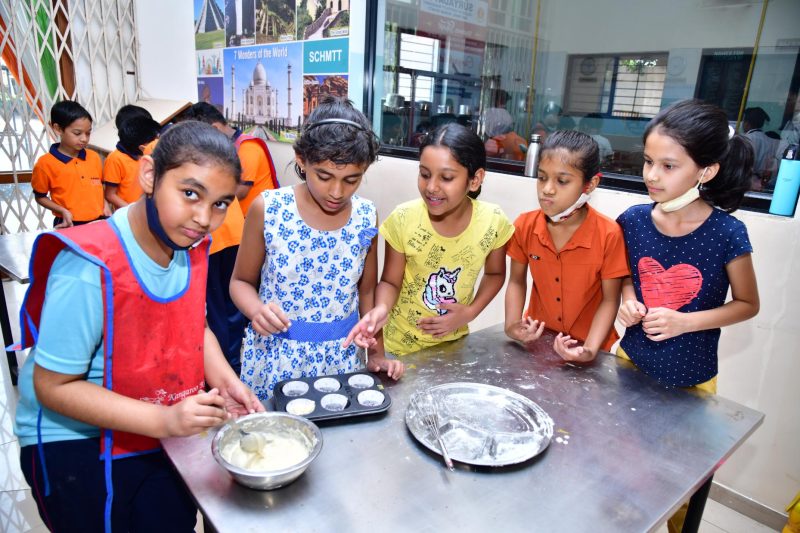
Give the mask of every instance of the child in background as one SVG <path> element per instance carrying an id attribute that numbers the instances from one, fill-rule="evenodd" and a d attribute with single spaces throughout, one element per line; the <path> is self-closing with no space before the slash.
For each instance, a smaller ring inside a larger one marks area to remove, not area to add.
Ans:
<path id="1" fill-rule="evenodd" d="M 294 144 L 296 159 L 295 169 L 303 183 L 296 186 L 266 191 L 254 200 L 247 214 L 244 233 L 231 282 L 231 294 L 235 303 L 250 320 L 243 343 L 241 379 L 263 399 L 271 397 L 276 383 L 285 379 L 352 372 L 363 368 L 355 346 L 343 347 L 342 341 L 361 315 L 372 308 L 377 275 L 377 253 L 373 238 L 377 235 L 375 206 L 372 202 L 355 195 L 365 172 L 377 156 L 378 144 L 368 120 L 346 100 L 327 97 L 309 116 L 301 135 Z M 404 371 L 402 363 L 384 358 L 382 347 L 378 342 L 369 358 L 369 371 L 386 371 L 391 378 L 398 379 Z"/>
<path id="2" fill-rule="evenodd" d="M 777 170 L 779 162 L 774 155 L 780 142 L 779 138 L 772 138 L 763 131 L 764 124 L 771 120 L 762 107 L 752 107 L 744 110 L 742 118 L 742 130 L 752 145 L 754 154 L 753 173 L 751 180 L 751 189 L 757 191 L 762 190 L 764 185 L 769 182 Z"/>
<path id="3" fill-rule="evenodd" d="M 644 180 L 653 203 L 630 207 L 617 219 L 624 232 L 632 274 L 624 280 L 618 318 L 626 329 L 617 354 L 630 359 L 642 371 L 669 386 L 694 388 L 716 393 L 717 353 L 721 327 L 746 320 L 756 315 L 759 309 L 759 299 L 751 255 L 752 249 L 745 224 L 728 214 L 737 209 L 750 185 L 754 157 L 750 143 L 730 127 L 725 112 L 715 106 L 695 100 L 686 100 L 661 111 L 648 125 L 644 134 Z M 668 523 L 669 531 L 681 531 L 686 509 L 685 505 Z M 732 301 L 725 302 L 729 286 L 732 294 Z"/>
<path id="4" fill-rule="evenodd" d="M 206 102 L 200 102 L 187 109 L 187 116 L 210 125 L 222 133 L 234 143 L 242 166 L 242 180 L 237 190 L 237 200 L 229 211 L 223 224 L 212 236 L 212 243 L 207 291 L 209 325 L 217 337 L 234 371 L 239 374 L 241 370 L 241 349 L 243 336 L 248 320 L 233 302 L 230 291 L 231 278 L 244 227 L 244 218 L 251 201 L 265 190 L 278 188 L 275 171 L 270 154 L 265 142 L 231 127 L 217 108 Z"/>
<path id="5" fill-rule="evenodd" d="M 240 355 L 242 338 L 248 320 L 238 309 L 231 298 L 229 288 L 234 265 L 244 229 L 244 216 L 237 198 L 234 198 L 226 213 L 223 223 L 211 233 L 212 241 L 209 253 L 209 261 L 206 291 L 207 312 L 206 316 L 209 326 L 217 339 L 234 372 L 238 375 L 241 367 Z"/>
<path id="6" fill-rule="evenodd" d="M 105 189 L 105 198 L 114 208 L 121 208 L 137 200 L 142 194 L 142 190 L 139 184 L 138 175 L 139 160 L 143 153 L 145 146 L 157 138 L 160 130 L 160 124 L 152 119 L 142 116 L 137 116 L 123 121 L 118 130 L 119 140 L 114 151 L 109 154 L 104 163 L 103 174 Z"/>
<path id="7" fill-rule="evenodd" d="M 214 106 L 206 102 L 200 102 L 191 106 L 191 116 L 196 120 L 208 123 L 230 138 L 235 144 L 242 166 L 242 182 L 237 192 L 237 196 L 241 204 L 242 211 L 246 214 L 252 201 L 265 190 L 279 188 L 275 169 L 270 152 L 264 140 L 244 133 L 240 130 L 232 128 L 218 109 Z"/>
<path id="8" fill-rule="evenodd" d="M 235 194 L 240 170 L 238 159 L 228 140 L 209 126 L 192 121 L 173 128 L 161 140 L 152 157 L 141 158 L 140 179 L 146 197 L 117 211 L 109 221 L 39 236 L 32 259 L 31 284 L 21 311 L 23 346 L 34 346 L 21 371 L 15 428 L 21 447 L 21 466 L 46 526 L 52 531 L 140 531 L 193 531 L 197 511 L 184 485 L 159 447 L 158 438 L 192 435 L 224 422 L 230 415 L 264 410 L 257 400 L 229 368 L 204 320 L 205 274 L 209 232 L 220 223 Z"/>
<path id="9" fill-rule="evenodd" d="M 450 123 L 436 129 L 424 138 L 420 150 L 418 188 L 422 198 L 399 205 L 381 226 L 380 230 L 386 241 L 384 266 L 381 281 L 376 291 L 375 306 L 353 329 L 347 339 L 362 345 L 371 344 L 377 331 L 382 327 L 386 350 L 391 354 L 404 355 L 446 341 L 457 339 L 469 333 L 467 324 L 479 315 L 501 288 L 505 280 L 505 246 L 515 229 L 498 206 L 474 200 L 480 192 L 485 173 L 486 156 L 483 141 L 474 133 L 460 124 Z M 482 268 L 484 272 L 476 294 L 473 289 Z"/>
<path id="10" fill-rule="evenodd" d="M 90 138 L 92 127 L 92 117 L 79 103 L 70 101 L 61 101 L 52 106 L 50 126 L 60 138 L 60 142 L 51 145 L 49 152 L 38 159 L 33 169 L 31 183 L 37 203 L 54 213 L 54 228 L 62 228 L 83 224 L 104 218 L 111 214 L 105 203 L 102 184 L 102 163 L 98 154 L 86 148 Z"/>
<path id="11" fill-rule="evenodd" d="M 209 255 L 208 275 L 206 288 L 207 318 L 209 326 L 219 343 L 225 356 L 233 370 L 238 376 L 241 366 L 240 357 L 242 336 L 247 323 L 246 317 L 236 308 L 230 296 L 229 286 L 234 265 L 244 226 L 244 213 L 237 198 L 230 204 L 222 223 L 211 235 L 212 239 Z M 204 107 L 191 106 L 174 118 L 174 122 L 180 123 L 186 120 L 196 120 L 214 126 L 207 116 L 209 111 Z M 237 188 L 237 196 L 242 191 L 241 181 Z M 219 113 L 214 107 L 209 105 L 214 112 Z"/>
<path id="12" fill-rule="evenodd" d="M 545 326 L 559 332 L 552 347 L 565 361 L 588 362 L 595 358 L 599 350 L 609 350 L 618 338 L 613 325 L 619 304 L 622 279 L 629 275 L 622 232 L 617 223 L 597 212 L 587 203 L 589 196 L 599 183 L 599 147 L 590 135 L 570 130 L 552 132 L 542 145 L 537 178 L 537 192 L 541 209 L 522 214 L 515 222 L 515 231 L 507 249 L 511 260 L 511 273 L 505 297 L 505 332 L 510 337 L 524 343 L 539 338 Z M 528 311 L 522 314 L 527 292 L 527 272 L 529 267 L 533 280 Z"/>
<path id="13" fill-rule="evenodd" d="M 506 108 L 509 95 L 507 91 L 500 89 L 494 89 L 491 94 L 493 95 L 494 105 L 485 111 L 485 130 L 487 138 L 485 142 L 486 157 L 524 161 L 528 143 L 514 131 L 514 122 L 513 118 Z"/>
<path id="14" fill-rule="evenodd" d="M 131 104 L 128 104 L 121 107 L 117 112 L 115 119 L 115 126 L 118 131 L 120 130 L 123 123 L 131 118 L 142 117 L 153 119 L 151 113 L 145 108 Z"/>
<path id="15" fill-rule="evenodd" d="M 600 162 L 601 167 L 609 165 L 613 159 L 614 152 L 610 142 L 606 137 L 601 134 L 603 127 L 604 120 L 602 114 L 598 113 L 590 113 L 580 119 L 578 130 L 588 134 L 597 142 L 599 150 Z"/>
<path id="16" fill-rule="evenodd" d="M 184 109 L 172 117 L 167 123 L 162 125 L 160 131 L 160 135 L 163 135 L 171 127 L 181 122 L 188 120 L 192 120 L 191 110 L 191 106 L 187 105 Z M 143 147 L 143 155 L 151 155 L 158 141 L 158 137 Z"/>

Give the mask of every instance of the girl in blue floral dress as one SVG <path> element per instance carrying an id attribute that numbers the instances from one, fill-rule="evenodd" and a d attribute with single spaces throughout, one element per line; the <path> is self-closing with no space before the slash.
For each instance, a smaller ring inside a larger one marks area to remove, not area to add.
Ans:
<path id="1" fill-rule="evenodd" d="M 376 158 L 378 144 L 366 117 L 345 100 L 330 97 L 324 100 L 310 115 L 302 134 L 294 144 L 296 157 L 295 168 L 303 184 L 266 191 L 250 205 L 231 283 L 231 295 L 236 305 L 250 320 L 243 342 L 241 378 L 263 401 L 271 397 L 276 383 L 293 378 L 348 373 L 364 368 L 356 345 L 342 346 L 342 342 L 360 317 L 373 307 L 377 275 L 377 253 L 373 240 L 377 233 L 377 217 L 374 203 L 355 195 L 366 170 Z M 386 371 L 391 378 L 398 379 L 404 371 L 402 363 L 385 358 L 382 342 L 370 346 L 369 371 Z"/>

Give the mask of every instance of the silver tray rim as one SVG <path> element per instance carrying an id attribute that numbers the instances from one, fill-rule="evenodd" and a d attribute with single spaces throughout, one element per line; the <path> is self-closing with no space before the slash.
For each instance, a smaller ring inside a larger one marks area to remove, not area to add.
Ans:
<path id="1" fill-rule="evenodd" d="M 540 446 L 531 448 L 528 453 L 517 459 L 505 461 L 500 460 L 484 461 L 460 457 L 451 453 L 451 458 L 456 461 L 477 466 L 507 466 L 522 463 L 540 454 L 548 448 L 554 432 L 554 423 L 549 414 L 534 401 L 518 393 L 499 387 L 487 384 L 468 382 L 450 382 L 415 391 L 411 396 L 415 396 L 428 393 L 455 388 L 479 391 L 487 391 L 516 400 L 538 414 L 545 421 L 544 428 L 544 438 Z M 416 440 L 436 454 L 442 455 L 438 445 L 434 440 L 426 438 L 426 433 L 421 433 L 417 425 L 412 422 L 413 414 L 417 412 L 410 396 L 405 413 L 405 422 L 407 427 Z"/>

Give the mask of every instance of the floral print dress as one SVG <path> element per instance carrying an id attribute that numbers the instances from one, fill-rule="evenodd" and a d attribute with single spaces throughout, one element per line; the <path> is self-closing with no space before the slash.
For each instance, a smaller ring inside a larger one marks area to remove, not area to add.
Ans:
<path id="1" fill-rule="evenodd" d="M 243 343 L 241 379 L 263 400 L 271 398 L 276 383 L 288 379 L 354 372 L 363 368 L 355 344 L 343 349 L 341 344 L 348 331 L 342 329 L 342 321 L 358 315 L 358 285 L 372 238 L 376 235 L 376 210 L 373 202 L 353 195 L 350 219 L 341 229 L 326 231 L 312 228 L 300 217 L 293 187 L 264 191 L 264 239 L 266 248 L 265 261 L 262 267 L 259 295 L 263 303 L 276 302 L 288 316 L 293 328 L 307 326 L 322 333 L 319 339 L 312 341 L 296 340 L 279 335 L 263 336 L 254 331 L 251 324 L 246 329 Z M 345 334 L 325 337 L 337 329 Z"/>

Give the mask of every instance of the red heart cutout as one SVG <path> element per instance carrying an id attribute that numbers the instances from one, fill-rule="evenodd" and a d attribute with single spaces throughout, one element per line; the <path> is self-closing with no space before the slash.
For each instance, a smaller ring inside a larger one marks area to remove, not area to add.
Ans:
<path id="1" fill-rule="evenodd" d="M 638 261 L 638 266 L 642 295 L 645 305 L 648 309 L 658 307 L 662 307 L 677 310 L 689 303 L 696 297 L 702 286 L 702 273 L 695 267 L 688 264 L 677 264 L 665 270 L 659 262 L 651 257 L 643 257 Z"/>

